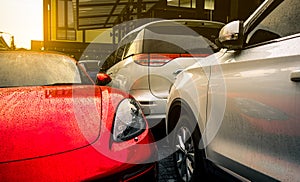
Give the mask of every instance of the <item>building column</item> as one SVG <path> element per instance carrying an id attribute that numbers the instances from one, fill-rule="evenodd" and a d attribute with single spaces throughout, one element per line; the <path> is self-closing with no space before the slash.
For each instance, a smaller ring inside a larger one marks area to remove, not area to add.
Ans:
<path id="1" fill-rule="evenodd" d="M 230 5 L 230 18 L 229 18 L 232 22 L 232 20 L 236 20 L 240 17 L 238 15 L 239 9 L 239 4 L 238 0 L 231 0 Z"/>
<path id="2" fill-rule="evenodd" d="M 142 18 L 142 0 L 137 0 L 137 8 L 136 6 L 137 10 L 137 16 L 138 20 L 140 18 Z"/>
<path id="3" fill-rule="evenodd" d="M 204 14 L 204 0 L 196 0 L 196 15 L 197 17 L 195 18 L 200 19 L 205 19 Z"/>

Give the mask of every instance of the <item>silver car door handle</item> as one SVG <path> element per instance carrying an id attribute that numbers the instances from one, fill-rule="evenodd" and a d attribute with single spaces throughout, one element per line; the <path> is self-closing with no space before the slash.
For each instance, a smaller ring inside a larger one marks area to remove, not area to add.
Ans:
<path id="1" fill-rule="evenodd" d="M 291 72 L 291 73 L 290 77 L 291 81 L 298 82 L 300 82 L 300 70 L 298 70 Z"/>
<path id="2" fill-rule="evenodd" d="M 174 73 L 173 71 L 173 75 L 178 75 L 181 71 L 182 73 L 183 69 L 180 69 L 176 70 Z"/>

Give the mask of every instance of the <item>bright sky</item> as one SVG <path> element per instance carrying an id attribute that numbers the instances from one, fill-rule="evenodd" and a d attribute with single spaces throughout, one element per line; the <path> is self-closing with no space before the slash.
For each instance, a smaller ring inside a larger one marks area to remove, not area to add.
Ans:
<path id="1" fill-rule="evenodd" d="M 43 0 L 0 0 L 0 32 L 7 32 L 14 35 L 16 47 L 19 48 L 31 48 L 31 40 L 39 40 L 39 41 L 43 40 Z"/>

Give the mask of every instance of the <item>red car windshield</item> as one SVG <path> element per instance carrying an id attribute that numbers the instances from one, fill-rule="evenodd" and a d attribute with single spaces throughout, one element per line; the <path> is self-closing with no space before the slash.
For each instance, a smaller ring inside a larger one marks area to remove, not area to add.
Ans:
<path id="1" fill-rule="evenodd" d="M 11 87 L 34 86 L 59 85 L 84 84 L 94 84 L 85 73 L 77 66 L 76 61 L 69 57 L 64 55 L 49 53 L 45 53 L 26 51 L 0 51 L 0 87 Z"/>

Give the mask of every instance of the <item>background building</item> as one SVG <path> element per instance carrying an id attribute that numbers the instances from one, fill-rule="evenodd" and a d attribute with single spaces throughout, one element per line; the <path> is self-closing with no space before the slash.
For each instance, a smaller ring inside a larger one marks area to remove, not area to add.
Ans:
<path id="1" fill-rule="evenodd" d="M 133 21 L 144 19 L 150 21 L 154 18 L 170 19 L 181 18 L 213 20 L 226 23 L 237 19 L 244 20 L 261 4 L 263 0 L 253 0 L 249 1 L 243 0 L 43 0 L 44 24 L 44 41 L 32 41 L 32 49 L 36 50 L 41 49 L 46 50 L 63 52 L 67 54 L 72 55 L 77 59 L 97 59 L 102 60 L 112 52 L 118 42 L 125 34 L 139 25 L 142 21 Z"/>

